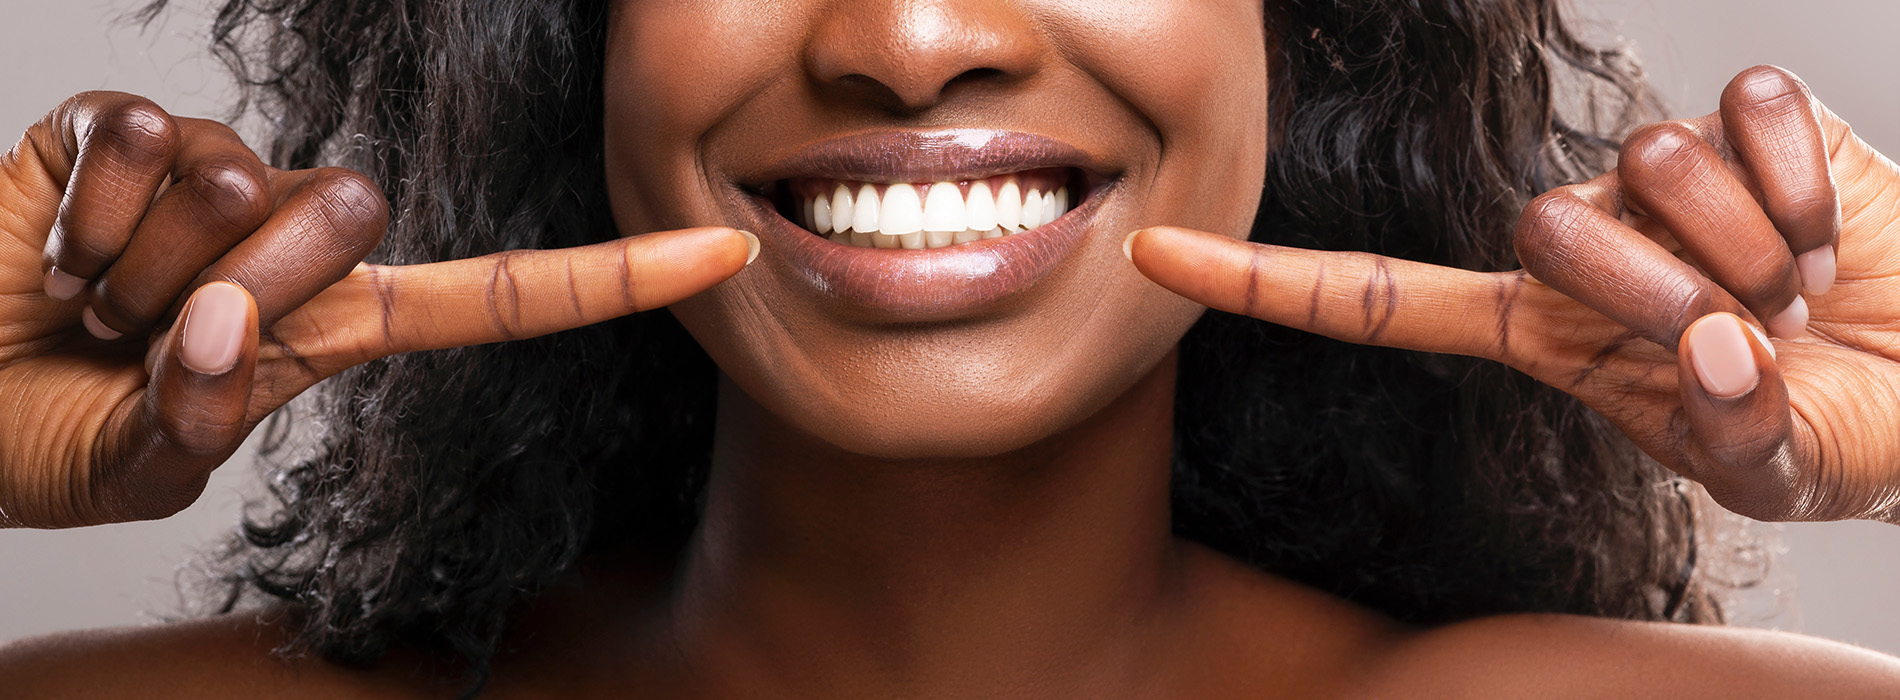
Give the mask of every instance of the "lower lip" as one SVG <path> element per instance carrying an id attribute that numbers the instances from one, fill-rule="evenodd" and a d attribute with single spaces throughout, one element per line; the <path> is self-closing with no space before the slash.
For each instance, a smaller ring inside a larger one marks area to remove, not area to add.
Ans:
<path id="1" fill-rule="evenodd" d="M 1027 290 L 1062 263 L 1077 248 L 1102 201 L 1113 188 L 1112 183 L 1087 194 L 1078 206 L 1053 222 L 1026 232 L 934 249 L 887 249 L 858 247 L 831 242 L 786 219 L 763 197 L 749 196 L 768 246 L 800 272 L 817 294 L 883 317 L 911 321 L 942 320 L 968 314 Z"/>

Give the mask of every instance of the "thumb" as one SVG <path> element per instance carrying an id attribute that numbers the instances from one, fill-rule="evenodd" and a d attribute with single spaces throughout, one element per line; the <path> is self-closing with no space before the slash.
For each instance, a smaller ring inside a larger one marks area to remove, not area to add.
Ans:
<path id="1" fill-rule="evenodd" d="M 1132 232 L 1124 244 L 1124 252 L 1145 276 L 1171 291 L 1215 309 L 1236 313 L 1354 343 L 1502 359 L 1508 350 L 1511 309 L 1527 278 L 1521 273 L 1482 273 L 1357 252 L 1318 251 L 1252 243 L 1220 235 L 1173 227 L 1155 227 Z"/>
<path id="2" fill-rule="evenodd" d="M 257 310 L 252 296 L 240 286 L 226 282 L 213 282 L 194 292 L 161 348 L 145 391 L 130 397 L 107 426 L 94 477 L 93 505 L 110 522 L 168 517 L 192 504 L 201 493 L 210 473 L 236 451 L 250 428 L 247 416 L 258 347 Z"/>
<path id="3" fill-rule="evenodd" d="M 1716 501 L 1732 511 L 1761 520 L 1801 520 L 1838 515 L 1819 511 L 1824 507 L 1810 479 L 1806 451 L 1798 444 L 1788 391 L 1771 345 L 1760 332 L 1731 313 L 1713 313 L 1696 320 L 1684 333 L 1678 348 L 1679 392 L 1687 425 L 1685 474 L 1703 484 Z"/>

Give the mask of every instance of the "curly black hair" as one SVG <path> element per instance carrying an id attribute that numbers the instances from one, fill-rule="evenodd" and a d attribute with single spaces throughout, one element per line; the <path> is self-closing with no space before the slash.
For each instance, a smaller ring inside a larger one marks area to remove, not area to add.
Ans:
<path id="1" fill-rule="evenodd" d="M 1634 619 L 1719 622 L 1723 612 L 1696 570 L 1695 512 L 1683 486 L 1578 401 L 1493 363 L 1351 345 L 1226 314 L 1209 312 L 1181 341 L 1173 474 L 1175 531 L 1253 565 L 1420 625 L 1506 612 L 1560 612 Z M 565 575 L 586 555 L 609 552 L 670 560 L 693 530 L 710 454 L 716 368 L 665 310 L 540 339 L 387 358 L 336 376 L 278 420 L 309 439 L 271 441 L 270 493 L 216 562 L 224 610 L 268 600 L 295 613 L 290 651 L 313 651 L 338 662 L 369 662 L 399 644 L 439 650 L 467 659 L 479 689 L 512 607 Z M 1624 132 L 1660 112 L 1630 55 L 1581 42 L 1560 0 L 1290 0 L 1269 5 L 1275 143 L 1253 240 L 1311 248 L 1358 250 L 1480 270 L 1514 269 L 1509 230 L 1531 196 L 1608 169 Z M 603 186 L 601 73 L 608 2 L 592 0 L 225 0 L 213 26 L 214 49 L 238 76 L 248 107 L 271 127 L 268 160 L 285 169 L 337 164 L 364 172 L 386 189 L 395 220 L 373 262 L 411 264 L 525 248 L 576 246 L 614 237 Z"/>

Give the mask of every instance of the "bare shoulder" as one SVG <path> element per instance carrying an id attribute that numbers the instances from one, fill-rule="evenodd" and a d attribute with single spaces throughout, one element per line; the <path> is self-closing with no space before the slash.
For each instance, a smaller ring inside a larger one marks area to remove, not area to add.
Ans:
<path id="1" fill-rule="evenodd" d="M 395 681 L 387 670 L 350 670 L 313 658 L 285 659 L 271 653 L 284 638 L 281 627 L 252 613 L 232 615 L 159 625 L 62 633 L 0 645 L 0 700 L 31 698 L 37 700 L 139 698 L 376 698 L 454 697 L 424 683 Z"/>
<path id="2" fill-rule="evenodd" d="M 1826 699 L 1844 700 L 1900 697 L 1900 659 L 1845 644 L 1770 630 L 1621 620 L 1561 615 L 1510 615 L 1482 619 L 1418 632 L 1388 650 L 1364 677 L 1366 694 L 1390 698 L 1465 697 L 1544 697 L 1577 698 L 1617 697 Z"/>

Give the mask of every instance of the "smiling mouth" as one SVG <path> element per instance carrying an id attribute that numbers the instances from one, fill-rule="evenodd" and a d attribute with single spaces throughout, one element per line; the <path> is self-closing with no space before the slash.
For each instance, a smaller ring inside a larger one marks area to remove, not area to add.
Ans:
<path id="1" fill-rule="evenodd" d="M 1079 170 L 1072 168 L 1043 168 L 988 177 L 923 183 L 889 183 L 820 178 L 798 178 L 780 182 L 779 195 L 773 198 L 778 213 L 812 233 L 839 244 L 865 248 L 904 249 L 935 249 L 1023 233 L 1053 222 L 1080 204 L 1080 197 L 1071 193 L 1087 193 Z"/>
<path id="2" fill-rule="evenodd" d="M 932 322 L 973 314 L 1025 291 L 1073 257 L 1122 178 L 1122 171 L 1097 156 L 1049 137 L 1030 133 L 974 129 L 934 131 L 871 131 L 798 146 L 780 158 L 752 158 L 732 181 L 746 222 L 764 240 L 767 264 L 847 312 L 876 322 Z"/>

